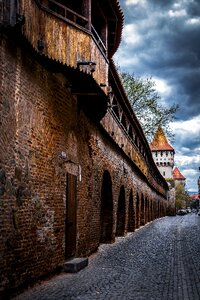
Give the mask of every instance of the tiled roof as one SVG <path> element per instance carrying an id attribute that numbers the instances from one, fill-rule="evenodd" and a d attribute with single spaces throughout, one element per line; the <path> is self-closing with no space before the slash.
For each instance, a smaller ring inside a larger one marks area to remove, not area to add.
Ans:
<path id="1" fill-rule="evenodd" d="M 159 127 L 156 132 L 152 142 L 151 141 L 150 147 L 151 151 L 165 150 L 174 151 L 174 148 L 169 144 L 161 127 Z"/>
<path id="2" fill-rule="evenodd" d="M 113 46 L 111 50 L 110 57 L 112 57 L 118 48 L 121 41 L 122 35 L 122 31 L 124 23 L 124 15 L 121 9 L 120 4 L 118 0 L 114 0 L 113 2 L 115 10 L 116 15 L 117 15 L 116 32 L 115 41 Z"/>
<path id="3" fill-rule="evenodd" d="M 190 195 L 190 198 L 194 200 L 199 198 L 199 195 L 197 194 L 193 194 L 195 195 Z"/>
<path id="4" fill-rule="evenodd" d="M 173 178 L 176 180 L 185 180 L 186 179 L 181 173 L 177 167 L 175 167 L 173 171 Z"/>

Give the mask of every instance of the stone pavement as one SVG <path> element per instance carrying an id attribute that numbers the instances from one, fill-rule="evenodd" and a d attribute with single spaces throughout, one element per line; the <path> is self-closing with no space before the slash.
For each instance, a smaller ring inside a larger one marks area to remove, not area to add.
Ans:
<path id="1" fill-rule="evenodd" d="M 12 299 L 19 300 L 86 300 L 171 300 L 196 300 L 200 299 L 200 216 L 192 213 L 184 216 L 168 217 L 161 218 L 150 223 L 124 238 L 118 238 L 114 244 L 108 245 L 101 245 L 97 253 L 89 257 L 89 266 L 75 274 L 67 274 L 63 273 L 32 288 Z"/>

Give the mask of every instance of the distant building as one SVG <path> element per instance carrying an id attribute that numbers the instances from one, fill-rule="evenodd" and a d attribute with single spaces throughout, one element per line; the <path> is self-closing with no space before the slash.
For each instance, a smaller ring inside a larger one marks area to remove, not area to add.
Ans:
<path id="1" fill-rule="evenodd" d="M 158 128 L 152 141 L 150 145 L 150 150 L 151 148 L 153 158 L 161 174 L 166 180 L 169 186 L 168 199 L 171 208 L 171 212 L 175 211 L 176 188 L 180 183 L 183 187 L 183 194 L 185 191 L 185 183 L 186 179 L 181 173 L 178 167 L 174 167 L 174 156 L 175 152 L 174 148 L 170 145 L 161 127 L 158 127 Z"/>
<path id="2" fill-rule="evenodd" d="M 191 195 L 190 194 L 190 198 L 193 204 L 193 208 L 194 207 L 198 208 L 199 206 L 199 193 Z"/>
<path id="3" fill-rule="evenodd" d="M 173 177 L 175 185 L 176 186 L 180 184 L 185 188 L 185 184 L 186 178 L 183 176 L 178 168 L 179 167 L 175 167 L 173 171 Z"/>
<path id="4" fill-rule="evenodd" d="M 190 196 L 190 197 L 192 201 L 197 201 L 195 200 L 199 198 L 198 194 L 193 194 L 191 195 Z"/>
<path id="5" fill-rule="evenodd" d="M 175 152 L 173 147 L 169 144 L 161 127 L 159 127 L 156 132 L 154 137 L 153 140 L 150 145 L 150 150 L 151 148 L 153 158 L 160 172 L 165 179 L 172 179 L 173 177 L 174 157 Z"/>
<path id="6" fill-rule="evenodd" d="M 150 145 L 150 150 L 151 148 L 153 158 L 159 170 L 162 175 L 167 181 L 171 179 L 172 180 L 174 180 L 175 187 L 176 186 L 181 183 L 184 187 L 186 178 L 182 175 L 178 167 L 174 167 L 174 157 L 175 151 L 173 147 L 169 144 L 165 135 L 161 127 L 159 127 L 156 132 L 154 137 L 153 140 Z"/>

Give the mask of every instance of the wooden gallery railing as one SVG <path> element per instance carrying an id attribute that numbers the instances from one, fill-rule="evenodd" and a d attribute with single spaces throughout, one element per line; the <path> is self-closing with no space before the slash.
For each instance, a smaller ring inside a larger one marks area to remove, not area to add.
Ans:
<path id="1" fill-rule="evenodd" d="M 89 17 L 86 17 L 78 13 L 64 5 L 54 0 L 35 0 L 42 8 L 60 18 L 65 21 L 72 23 L 75 26 L 81 26 L 83 30 L 87 30 L 92 36 L 95 42 L 103 54 L 104 54 L 105 57 L 107 53 L 107 50 L 100 36 L 93 25 L 92 25 Z"/>

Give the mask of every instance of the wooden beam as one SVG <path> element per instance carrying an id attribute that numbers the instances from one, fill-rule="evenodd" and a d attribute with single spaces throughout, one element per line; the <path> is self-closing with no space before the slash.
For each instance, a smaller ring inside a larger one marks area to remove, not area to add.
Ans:
<path id="1" fill-rule="evenodd" d="M 82 5 L 82 10 L 84 17 L 86 17 L 88 20 L 87 29 L 91 31 L 91 0 L 83 0 Z"/>

